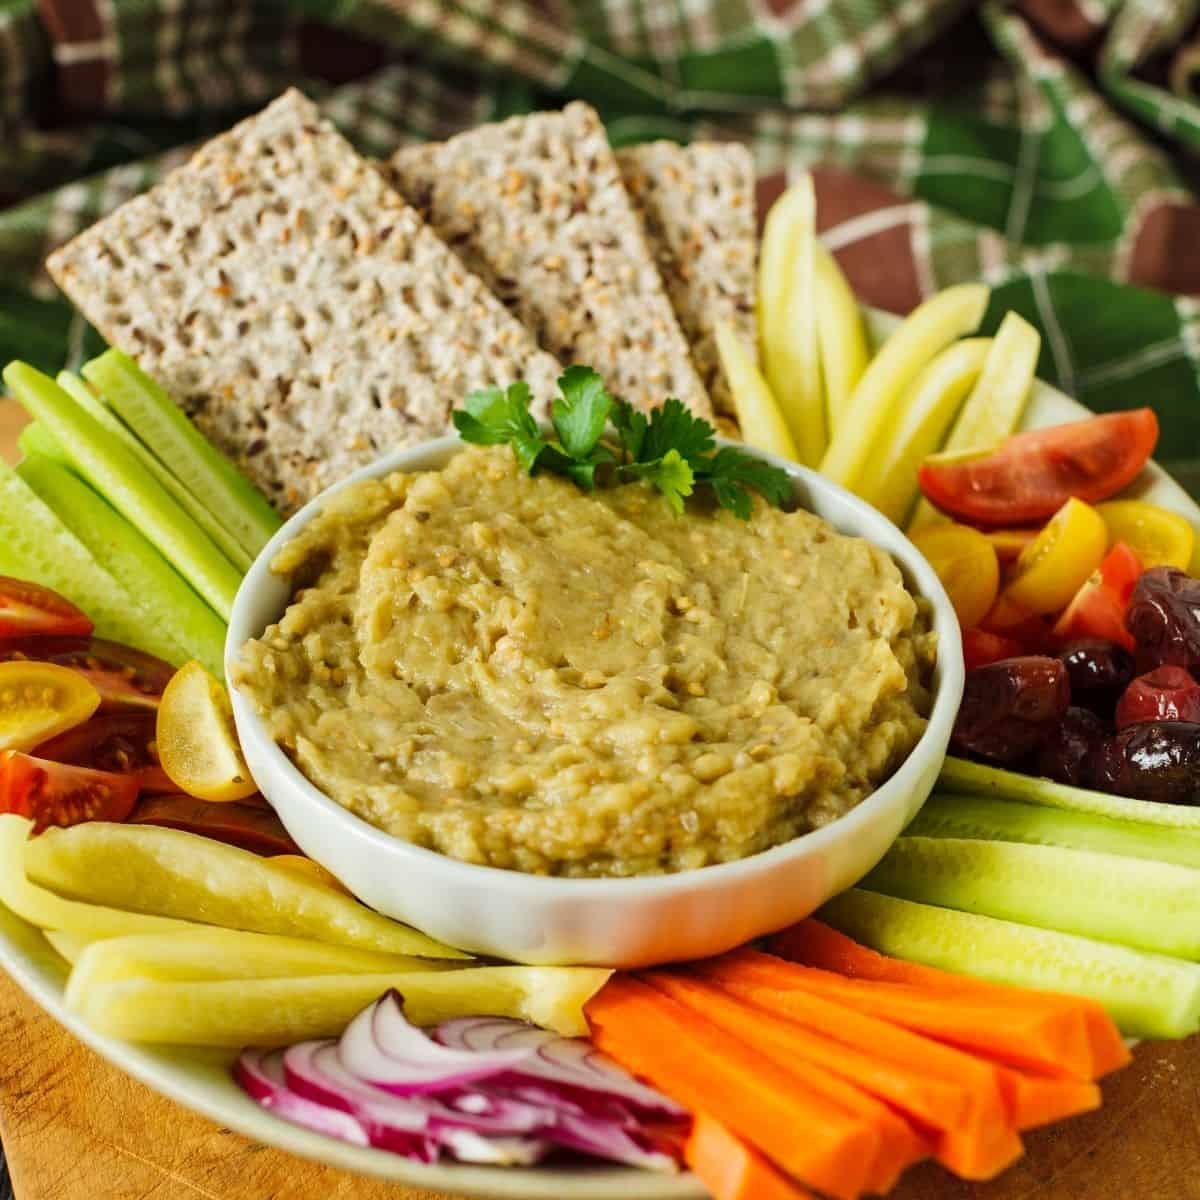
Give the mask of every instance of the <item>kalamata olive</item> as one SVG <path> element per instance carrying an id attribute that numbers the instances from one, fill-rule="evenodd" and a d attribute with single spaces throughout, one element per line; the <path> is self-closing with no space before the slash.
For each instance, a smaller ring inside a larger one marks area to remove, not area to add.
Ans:
<path id="1" fill-rule="evenodd" d="M 1038 750 L 1033 764 L 1037 774 L 1074 786 L 1087 786 L 1089 764 L 1102 749 L 1111 735 L 1110 727 L 1093 712 L 1085 708 L 1072 706 L 1068 709 L 1061 720 L 1047 735 Z"/>
<path id="2" fill-rule="evenodd" d="M 1133 798 L 1174 803 L 1200 803 L 1200 723 L 1179 721 L 1157 721 L 1128 726 L 1110 738 L 1091 762 L 1088 773 L 1090 785 L 1098 789 Z"/>
<path id="3" fill-rule="evenodd" d="M 1118 728 L 1151 721 L 1173 721 L 1200 722 L 1200 685 L 1190 672 L 1181 667 L 1166 665 L 1158 668 L 1133 680 L 1116 706 L 1116 724 Z"/>
<path id="4" fill-rule="evenodd" d="M 1135 586 L 1126 615 L 1126 626 L 1135 640 L 1138 672 L 1147 672 L 1160 665 L 1175 665 L 1194 671 L 1200 668 L 1200 581 L 1175 568 L 1159 566 L 1144 572 Z"/>
<path id="5" fill-rule="evenodd" d="M 1057 655 L 1065 664 L 1071 689 L 1072 703 L 1090 709 L 1104 716 L 1110 716 L 1117 701 L 1134 677 L 1136 668 L 1133 655 L 1124 647 L 1114 642 L 1101 639 L 1084 639 L 1068 643 Z"/>
<path id="6" fill-rule="evenodd" d="M 999 762 L 1016 762 L 1034 750 L 1065 713 L 1070 701 L 1070 689 L 1065 665 L 1058 659 L 1042 656 L 1023 656 L 987 665 L 968 672 L 964 694 L 952 737 L 952 747 L 956 752 L 972 754 Z"/>

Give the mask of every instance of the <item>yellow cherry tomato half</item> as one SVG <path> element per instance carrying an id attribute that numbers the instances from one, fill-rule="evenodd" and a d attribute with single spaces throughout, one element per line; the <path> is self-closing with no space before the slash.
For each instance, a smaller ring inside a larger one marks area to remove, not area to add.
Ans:
<path id="1" fill-rule="evenodd" d="M 30 751 L 43 742 L 84 722 L 94 714 L 100 703 L 100 695 L 94 686 L 80 673 L 64 666 L 27 660 L 15 660 L 0 663 L 0 750 Z"/>
<path id="2" fill-rule="evenodd" d="M 991 608 L 997 597 L 999 585 L 999 564 L 995 550 L 983 533 L 964 525 L 952 523 L 928 526 L 912 535 L 912 542 L 928 560 L 944 586 L 963 628 L 975 628 Z"/>
<path id="3" fill-rule="evenodd" d="M 1102 560 L 1108 545 L 1108 534 L 1104 521 L 1095 508 L 1073 497 L 1055 514 L 1035 539 L 1021 552 L 1005 591 L 1006 597 L 1019 606 L 1039 614 L 1055 613 L 1065 608 Z"/>
<path id="4" fill-rule="evenodd" d="M 1097 510 L 1107 527 L 1109 547 L 1123 541 L 1136 553 L 1144 569 L 1164 565 L 1186 570 L 1191 562 L 1196 540 L 1195 530 L 1189 521 L 1181 515 L 1145 501 L 1133 500 L 1113 500 L 1098 505 Z"/>
<path id="5" fill-rule="evenodd" d="M 216 802 L 234 801 L 246 798 L 257 790 L 241 753 L 233 722 L 231 706 L 225 689 L 200 663 L 193 661 L 181 668 L 171 679 L 164 690 L 158 710 L 156 740 L 161 766 L 171 780 L 181 791 L 200 799 Z"/>
<path id="6" fill-rule="evenodd" d="M 351 894 L 340 880 L 320 864 L 306 856 L 295 854 L 272 855 L 270 859 L 271 864 L 285 869 L 297 876 L 320 883 L 329 888 L 347 895 Z"/>
<path id="7" fill-rule="evenodd" d="M 1015 561 L 1026 547 L 1034 541 L 1040 531 L 1036 529 L 999 529 L 984 531 L 984 535 L 995 550 L 1001 563 L 1007 563 Z"/>

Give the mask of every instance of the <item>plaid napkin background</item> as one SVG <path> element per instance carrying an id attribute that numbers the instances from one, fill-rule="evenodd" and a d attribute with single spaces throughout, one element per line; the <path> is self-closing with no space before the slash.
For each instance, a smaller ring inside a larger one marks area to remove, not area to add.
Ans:
<path id="1" fill-rule="evenodd" d="M 741 138 L 754 149 L 762 209 L 798 169 L 816 167 L 822 232 L 865 301 L 901 313 L 946 283 L 982 278 L 996 288 L 987 326 L 1014 307 L 1044 332 L 1041 374 L 1098 411 L 1151 403 L 1163 419 L 1160 459 L 1200 495 L 1200 85 L 1200 0 L 508 0 L 0 0 L 0 361 L 19 354 L 50 370 L 99 346 L 98 336 L 73 313 L 40 268 L 47 251 L 161 176 L 196 141 L 262 104 L 291 82 L 310 92 L 362 151 L 382 156 L 404 141 L 441 137 L 478 122 L 582 97 L 599 108 L 617 145 L 657 137 Z"/>

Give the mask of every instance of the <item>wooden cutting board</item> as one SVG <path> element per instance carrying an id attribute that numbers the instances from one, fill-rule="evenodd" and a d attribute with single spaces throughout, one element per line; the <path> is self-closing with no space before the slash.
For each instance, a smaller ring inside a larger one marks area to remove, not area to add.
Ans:
<path id="1" fill-rule="evenodd" d="M 0 1130 L 18 1200 L 448 1200 L 428 1192 L 375 1181 L 316 1165 L 248 1140 L 167 1100 L 112 1066 L 60 1028 L 0 972 Z M 913 1169 L 893 1195 L 893 1200 L 1200 1200 L 1200 1037 L 1188 1042 L 1141 1046 L 1132 1065 L 1105 1083 L 1102 1110 L 1029 1135 L 1026 1156 L 994 1183 L 978 1186 L 963 1184 L 933 1165 Z M 15 458 L 15 435 L 22 421 L 15 405 L 0 399 L 0 457 Z"/>

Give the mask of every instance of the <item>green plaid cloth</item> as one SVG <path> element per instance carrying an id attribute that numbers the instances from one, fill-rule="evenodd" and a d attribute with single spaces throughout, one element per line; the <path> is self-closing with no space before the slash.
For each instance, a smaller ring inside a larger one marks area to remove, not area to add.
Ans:
<path id="1" fill-rule="evenodd" d="M 1098 411 L 1151 403 L 1163 423 L 1160 459 L 1200 495 L 1200 204 L 1192 184 L 1200 175 L 1200 0 L 564 0 L 0 0 L 0 360 L 19 355 L 50 369 L 97 349 L 98 338 L 62 299 L 40 266 L 49 250 L 160 177 L 193 144 L 295 83 L 321 99 L 329 115 L 364 152 L 383 156 L 405 141 L 442 137 L 477 123 L 582 97 L 602 111 L 615 145 L 658 137 L 740 139 L 752 146 L 758 170 L 761 211 L 800 169 L 816 171 L 822 233 L 865 301 L 901 313 L 949 282 L 983 278 L 995 288 L 988 328 L 1013 307 L 1043 330 L 1041 374 Z"/>

